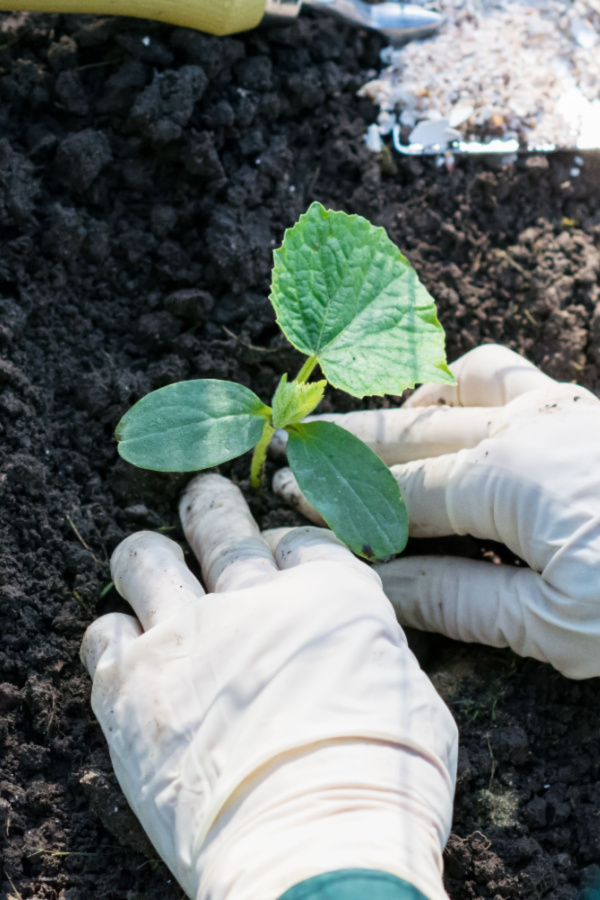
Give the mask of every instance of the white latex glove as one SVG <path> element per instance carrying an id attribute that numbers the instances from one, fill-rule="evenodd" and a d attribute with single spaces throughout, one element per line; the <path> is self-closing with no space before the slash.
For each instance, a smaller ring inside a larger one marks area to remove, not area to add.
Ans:
<path id="1" fill-rule="evenodd" d="M 275 900 L 290 887 L 317 874 L 349 868 L 376 869 L 404 878 L 431 900 L 444 899 L 441 855 L 450 829 L 456 758 L 456 730 L 452 717 L 409 650 L 377 574 L 357 559 L 328 531 L 311 527 L 260 534 L 238 488 L 212 473 L 192 480 L 179 507 L 186 535 L 200 562 L 208 595 L 186 566 L 179 546 L 161 535 L 142 531 L 118 546 L 110 563 L 115 584 L 138 618 L 115 613 L 98 619 L 86 632 L 81 653 L 93 679 L 92 706 L 106 737 L 117 777 L 127 798 L 157 850 L 190 898 L 209 900 Z"/>
<path id="2" fill-rule="evenodd" d="M 600 400 L 584 388 L 554 381 L 515 353 L 495 345 L 485 345 L 466 354 L 451 366 L 457 386 L 428 385 L 418 389 L 401 409 L 326 416 L 365 440 L 391 467 L 407 503 L 412 537 L 432 537 L 456 534 L 503 542 L 530 567 L 514 567 L 448 557 L 402 557 L 377 568 L 401 624 L 423 630 L 440 632 L 454 639 L 512 648 L 516 653 L 550 663 L 566 676 L 579 679 L 600 675 Z M 305 502 L 289 469 L 279 472 L 273 487 L 316 522 L 319 514 Z"/>

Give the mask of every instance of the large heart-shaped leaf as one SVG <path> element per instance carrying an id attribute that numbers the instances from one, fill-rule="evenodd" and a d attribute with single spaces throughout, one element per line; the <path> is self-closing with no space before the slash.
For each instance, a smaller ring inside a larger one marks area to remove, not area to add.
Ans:
<path id="1" fill-rule="evenodd" d="M 444 332 L 437 318 L 433 299 L 421 283 L 414 269 L 382 228 L 376 228 L 360 216 L 326 210 L 320 203 L 314 203 L 294 227 L 286 232 L 282 246 L 275 254 L 271 299 L 280 327 L 292 344 L 306 355 L 316 358 L 330 383 L 355 396 L 397 394 L 421 382 L 455 383 L 446 363 Z"/>
<path id="2" fill-rule="evenodd" d="M 214 466 L 236 457 L 253 448 L 260 438 L 271 410 L 248 388 L 231 382 L 207 379 L 172 384 L 147 395 L 132 407 L 119 422 L 115 434 L 119 444 L 119 453 L 126 460 L 142 468 L 160 471 L 179 472 L 196 471 Z"/>
<path id="3" fill-rule="evenodd" d="M 308 500 L 320 513 L 338 537 L 358 555 L 371 559 L 382 559 L 400 553 L 405 547 L 408 536 L 408 516 L 398 485 L 389 469 L 364 443 L 347 431 L 330 422 L 313 422 L 290 426 L 287 448 L 288 461 L 301 489 Z"/>

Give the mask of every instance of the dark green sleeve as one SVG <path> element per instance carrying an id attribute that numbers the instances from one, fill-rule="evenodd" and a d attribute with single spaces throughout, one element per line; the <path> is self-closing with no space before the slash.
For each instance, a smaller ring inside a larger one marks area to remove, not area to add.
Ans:
<path id="1" fill-rule="evenodd" d="M 375 870 L 359 869 L 345 869 L 319 875 L 297 884 L 280 896 L 279 900 L 368 900 L 418 900 L 428 900 L 419 890 L 407 882 L 393 875 Z"/>

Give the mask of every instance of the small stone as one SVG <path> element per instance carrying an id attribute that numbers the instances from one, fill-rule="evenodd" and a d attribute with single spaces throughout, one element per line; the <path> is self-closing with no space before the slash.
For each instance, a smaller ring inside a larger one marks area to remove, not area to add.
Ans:
<path id="1" fill-rule="evenodd" d="M 143 504 L 136 504 L 126 508 L 124 512 L 127 518 L 135 522 L 142 522 L 146 521 L 149 515 L 148 507 Z"/>

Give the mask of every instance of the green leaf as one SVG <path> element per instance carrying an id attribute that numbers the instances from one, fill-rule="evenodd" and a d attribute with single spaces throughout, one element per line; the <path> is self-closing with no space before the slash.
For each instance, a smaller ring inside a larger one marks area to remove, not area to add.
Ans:
<path id="1" fill-rule="evenodd" d="M 275 428 L 283 428 L 288 425 L 300 422 L 316 408 L 322 399 L 327 382 L 323 380 L 310 383 L 299 383 L 295 381 L 288 383 L 287 374 L 283 374 L 272 400 L 272 420 Z"/>
<path id="2" fill-rule="evenodd" d="M 294 426 L 288 430 L 289 437 L 287 448 L 288 461 L 301 489 L 309 501 L 320 513 L 338 537 L 358 555 L 371 559 L 383 559 L 401 552 L 405 547 L 408 536 L 408 516 L 398 485 L 389 469 L 364 443 L 344 429 L 329 422 L 313 422 Z"/>
<path id="3" fill-rule="evenodd" d="M 421 382 L 455 383 L 446 363 L 444 332 L 437 318 L 434 302 L 408 261 L 381 228 L 374 227 L 363 217 L 327 210 L 320 203 L 314 203 L 293 228 L 286 231 L 282 247 L 276 251 L 271 297 L 279 325 L 291 343 L 303 353 L 316 359 L 331 384 L 355 396 L 397 394 Z"/>
<path id="4" fill-rule="evenodd" d="M 119 443 L 119 453 L 124 459 L 142 468 L 160 471 L 179 472 L 196 471 L 214 466 L 236 457 L 251 449 L 260 439 L 266 419 L 270 417 L 270 410 L 250 389 L 231 382 L 216 380 L 196 380 L 169 385 L 145 396 L 128 411 L 118 424 L 115 435 Z"/>

